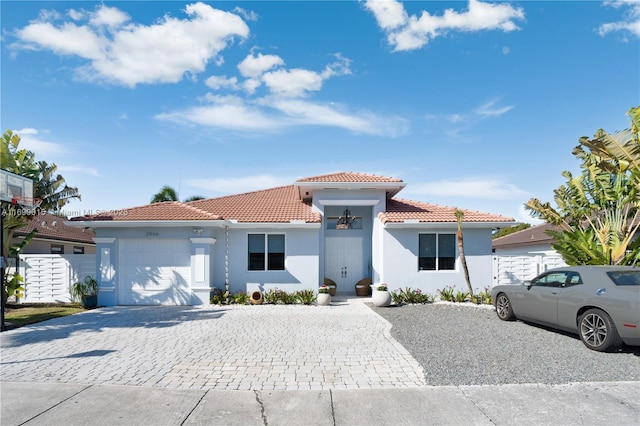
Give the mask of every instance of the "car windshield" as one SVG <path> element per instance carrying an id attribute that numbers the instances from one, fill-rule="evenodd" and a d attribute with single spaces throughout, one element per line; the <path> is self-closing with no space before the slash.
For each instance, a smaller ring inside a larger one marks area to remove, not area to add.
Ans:
<path id="1" fill-rule="evenodd" d="M 617 286 L 640 286 L 640 270 L 635 270 L 631 271 L 619 271 L 607 272 L 607 274 L 611 279 Z"/>

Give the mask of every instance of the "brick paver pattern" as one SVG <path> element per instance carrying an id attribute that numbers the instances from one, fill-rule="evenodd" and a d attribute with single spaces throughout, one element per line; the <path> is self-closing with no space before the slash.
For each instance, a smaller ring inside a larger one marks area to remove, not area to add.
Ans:
<path id="1" fill-rule="evenodd" d="M 324 306 L 279 305 L 206 307 L 121 307 L 104 308 L 0 333 L 0 381 L 52 382 L 145 386 L 186 389 L 261 390 L 412 388 L 426 386 L 422 367 L 406 349 L 390 336 L 390 324 L 361 302 L 353 301 Z"/>

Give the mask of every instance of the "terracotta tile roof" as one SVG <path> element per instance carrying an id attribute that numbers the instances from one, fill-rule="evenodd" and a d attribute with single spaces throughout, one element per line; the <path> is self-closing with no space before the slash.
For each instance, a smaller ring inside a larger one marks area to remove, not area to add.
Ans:
<path id="1" fill-rule="evenodd" d="M 546 223 L 535 226 L 492 240 L 492 248 L 503 248 L 524 246 L 531 245 L 551 243 L 554 239 L 545 233 L 548 230 L 560 230 L 559 227 Z"/>
<path id="2" fill-rule="evenodd" d="M 67 225 L 64 222 L 68 220 L 67 218 L 47 213 L 41 213 L 34 216 L 28 224 L 15 230 L 14 236 L 25 236 L 36 228 L 38 231 L 34 238 L 42 238 L 60 241 L 64 241 L 94 244 L 93 238 L 95 237 L 95 232 L 90 229 L 84 229 Z"/>
<path id="3" fill-rule="evenodd" d="M 394 198 L 387 201 L 387 211 L 383 213 L 378 213 L 378 218 L 384 223 L 399 223 L 408 220 L 417 220 L 420 222 L 457 222 L 454 212 L 456 208 L 414 201 Z M 514 222 L 513 218 L 503 216 L 495 214 L 479 212 L 471 210 L 459 209 L 464 213 L 463 222 Z"/>
<path id="4" fill-rule="evenodd" d="M 339 172 L 335 173 L 317 176 L 298 179 L 296 182 L 332 182 L 339 183 L 362 182 L 372 183 L 403 182 L 402 179 L 397 178 L 350 172 Z"/>
<path id="5" fill-rule="evenodd" d="M 285 223 L 294 220 L 302 220 L 309 223 L 321 223 L 321 215 L 312 211 L 311 204 L 300 200 L 297 189 L 294 185 L 275 188 L 229 196 L 189 202 L 187 205 L 215 213 L 227 220 L 235 220 L 239 222 L 272 223 Z"/>
<path id="6" fill-rule="evenodd" d="M 72 218 L 71 220 L 108 221 L 164 221 L 205 220 L 222 220 L 220 216 L 197 208 L 184 203 L 170 201 L 150 204 L 142 206 L 103 212 L 93 215 Z"/>

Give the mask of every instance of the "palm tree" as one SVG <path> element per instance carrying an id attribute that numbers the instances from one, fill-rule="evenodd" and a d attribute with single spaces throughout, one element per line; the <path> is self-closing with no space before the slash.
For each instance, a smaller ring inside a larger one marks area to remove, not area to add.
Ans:
<path id="1" fill-rule="evenodd" d="M 151 204 L 156 203 L 170 201 L 179 201 L 177 193 L 171 186 L 166 185 L 161 188 L 161 190 L 152 197 Z M 188 202 L 200 200 L 205 199 L 205 197 L 198 195 L 193 196 L 189 197 L 182 202 Z"/>
<path id="2" fill-rule="evenodd" d="M 178 197 L 176 191 L 171 187 L 166 185 L 161 188 L 162 189 L 151 198 L 151 203 L 156 203 L 170 201 L 178 201 Z"/>
<path id="3" fill-rule="evenodd" d="M 464 252 L 464 248 L 462 227 L 462 223 L 464 215 L 463 211 L 456 208 L 454 213 L 457 221 L 457 241 L 460 258 L 469 292 L 469 296 L 473 296 L 473 291 L 471 283 L 467 264 L 466 259 Z"/>
<path id="4" fill-rule="evenodd" d="M 580 175 L 574 176 L 568 171 L 561 173 L 568 181 L 553 192 L 556 209 L 549 202 L 544 203 L 537 199 L 531 199 L 525 205 L 532 216 L 561 227 L 563 231 L 546 231 L 554 240 L 551 246 L 562 255 L 565 262 L 570 265 L 593 264 L 622 265 L 633 265 L 640 262 L 640 239 L 634 239 L 640 227 L 640 140 L 638 130 L 640 123 L 640 107 L 628 110 L 632 120 L 632 128 L 611 135 L 600 128 L 593 139 L 581 138 L 580 143 L 572 152 L 582 162 Z"/>
<path id="5" fill-rule="evenodd" d="M 35 162 L 35 154 L 31 151 L 19 148 L 21 138 L 10 130 L 6 130 L 0 140 L 0 158 L 2 162 L 2 168 L 10 172 L 32 179 L 34 183 L 34 191 L 33 198 L 41 201 L 38 210 L 43 211 L 57 213 L 72 199 L 82 199 L 77 188 L 67 186 L 63 177 L 56 173 L 58 167 L 54 164 L 49 165 L 46 161 Z M 26 210 L 16 205 L 10 205 L 3 208 L 3 235 L 2 254 L 6 259 L 10 252 L 12 238 L 15 230 L 27 224 L 36 213 L 35 209 L 32 211 Z M 3 291 L 1 296 L 6 297 L 7 293 Z M 5 281 L 9 278 L 5 274 Z"/>

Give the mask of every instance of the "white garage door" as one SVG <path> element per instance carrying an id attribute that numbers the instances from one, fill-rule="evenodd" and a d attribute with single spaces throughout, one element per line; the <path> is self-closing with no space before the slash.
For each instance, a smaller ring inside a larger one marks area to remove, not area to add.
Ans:
<path id="1" fill-rule="evenodd" d="M 119 241 L 119 256 L 118 305 L 191 305 L 191 292 L 190 288 L 191 272 L 190 245 L 189 240 L 125 239 Z"/>

